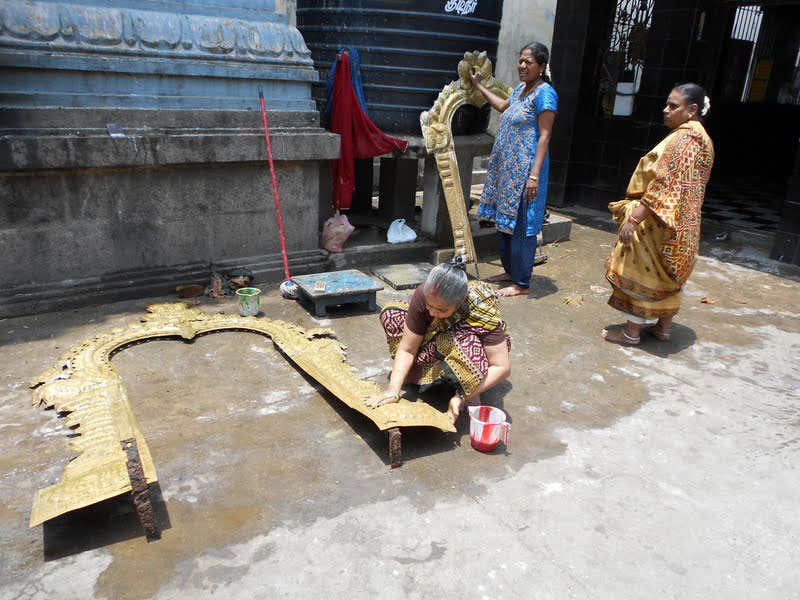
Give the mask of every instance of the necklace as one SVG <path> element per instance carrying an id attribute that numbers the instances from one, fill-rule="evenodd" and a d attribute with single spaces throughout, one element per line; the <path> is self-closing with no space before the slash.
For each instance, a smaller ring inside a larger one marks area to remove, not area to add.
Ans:
<path id="1" fill-rule="evenodd" d="M 529 88 L 531 89 L 524 89 L 520 96 L 522 98 L 526 97 L 528 95 L 535 89 L 543 82 L 543 80 L 540 76 L 539 79 Z"/>

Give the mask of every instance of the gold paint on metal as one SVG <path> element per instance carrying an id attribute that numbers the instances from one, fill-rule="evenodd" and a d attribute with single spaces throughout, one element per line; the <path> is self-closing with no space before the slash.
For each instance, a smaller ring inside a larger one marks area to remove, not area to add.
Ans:
<path id="1" fill-rule="evenodd" d="M 507 99 L 512 89 L 492 76 L 492 64 L 485 52 L 474 51 L 465 53 L 463 60 L 459 62 L 458 69 L 459 79 L 445 86 L 431 109 L 421 114 L 420 121 L 427 152 L 434 155 L 441 180 L 452 227 L 456 254 L 463 254 L 467 264 L 477 264 L 477 258 L 469 222 L 463 190 L 461 186 L 451 127 L 453 117 L 457 109 L 466 104 L 470 104 L 480 108 L 487 102 L 483 95 L 473 84 L 470 77 L 473 71 L 481 72 L 483 85 L 503 99 Z"/>
<path id="2" fill-rule="evenodd" d="M 445 414 L 426 403 L 405 400 L 373 409 L 365 406 L 365 399 L 382 391 L 377 384 L 359 378 L 346 361 L 343 347 L 334 337 L 331 329 L 306 330 L 286 322 L 262 318 L 217 314 L 211 315 L 183 303 L 151 304 L 141 322 L 87 339 L 67 351 L 56 364 L 30 383 L 33 389 L 33 405 L 48 407 L 67 414 L 66 424 L 80 434 L 68 442 L 79 455 L 64 467 L 61 479 L 54 485 L 38 491 L 35 497 L 30 522 L 31 528 L 57 516 L 132 491 L 121 440 L 135 438 L 147 483 L 154 483 L 157 478 L 150 452 L 129 403 L 123 382 L 110 360 L 114 352 L 127 345 L 161 337 L 178 337 L 189 340 L 200 334 L 228 330 L 243 330 L 267 335 L 289 359 L 347 405 L 370 419 L 383 431 L 399 427 L 428 426 L 451 432 L 456 430 Z"/>

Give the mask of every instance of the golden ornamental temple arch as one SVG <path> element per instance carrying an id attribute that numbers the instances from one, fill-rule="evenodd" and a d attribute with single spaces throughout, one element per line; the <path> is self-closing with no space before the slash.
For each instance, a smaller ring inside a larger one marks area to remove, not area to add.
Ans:
<path id="1" fill-rule="evenodd" d="M 255 332 L 270 337 L 286 357 L 348 406 L 366 416 L 382 431 L 388 431 L 391 467 L 401 465 L 401 427 L 426 426 L 453 433 L 456 429 L 444 413 L 425 403 L 406 400 L 372 409 L 365 406 L 365 399 L 379 392 L 379 385 L 358 377 L 346 361 L 343 347 L 330 329 L 305 330 L 292 324 L 272 319 L 219 314 L 211 315 L 182 303 L 152 304 L 139 322 L 85 339 L 63 354 L 56 364 L 31 382 L 34 407 L 44 406 L 66 414 L 66 425 L 77 433 L 68 442 L 78 455 L 65 466 L 59 482 L 36 492 L 29 523 L 32 527 L 66 513 L 130 492 L 137 514 L 149 541 L 160 538 L 160 529 L 150 501 L 148 485 L 157 481 L 155 466 L 145 439 L 130 405 L 122 379 L 111 362 L 114 353 L 128 346 L 159 338 L 180 338 L 188 341 L 202 334 L 231 330 Z M 485 97 L 473 86 L 470 76 L 473 71 L 480 71 L 485 86 L 502 98 L 508 98 L 510 88 L 492 77 L 492 66 L 486 53 L 475 51 L 464 55 L 458 66 L 459 79 L 445 86 L 431 109 L 422 113 L 420 118 L 427 151 L 434 155 L 442 183 L 452 227 L 456 251 L 477 268 L 477 260 L 456 158 L 451 125 L 457 109 L 469 103 L 479 108 L 486 104 Z"/>
<path id="2" fill-rule="evenodd" d="M 401 466 L 401 427 L 426 426 L 454 433 L 455 428 L 446 415 L 425 402 L 414 402 L 404 399 L 398 403 L 372 408 L 365 407 L 365 399 L 381 391 L 376 383 L 359 378 L 346 361 L 343 346 L 330 328 L 305 330 L 292 324 L 272 319 L 219 314 L 211 315 L 183 303 L 151 304 L 140 321 L 82 341 L 63 354 L 56 364 L 31 382 L 34 407 L 44 406 L 66 414 L 66 425 L 77 433 L 68 443 L 78 455 L 66 465 L 59 482 L 36 492 L 30 520 L 32 527 L 63 514 L 130 492 L 139 519 L 149 542 L 160 538 L 160 528 L 153 511 L 147 486 L 157 481 L 155 467 L 147 444 L 129 402 L 123 381 L 111 361 L 114 353 L 128 346 L 159 338 L 178 338 L 189 341 L 201 334 L 230 330 L 254 332 L 268 336 L 286 357 L 348 406 L 366 416 L 382 431 L 388 431 L 391 467 Z"/>
<path id="3" fill-rule="evenodd" d="M 475 265 L 477 276 L 477 257 L 470 227 L 465 198 L 460 179 L 452 131 L 452 121 L 458 109 L 467 104 L 480 108 L 488 102 L 481 92 L 472 84 L 471 73 L 480 72 L 483 84 L 492 92 L 504 99 L 508 98 L 511 88 L 493 77 L 492 64 L 486 52 L 474 51 L 465 53 L 458 65 L 459 80 L 453 81 L 444 87 L 431 109 L 420 114 L 420 121 L 427 152 L 434 156 L 440 176 L 453 232 L 455 254 L 463 254 L 467 264 Z"/>

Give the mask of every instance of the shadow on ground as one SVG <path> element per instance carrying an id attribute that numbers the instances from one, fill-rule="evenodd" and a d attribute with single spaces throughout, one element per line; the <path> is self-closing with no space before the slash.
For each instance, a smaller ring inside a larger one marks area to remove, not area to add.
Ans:
<path id="1" fill-rule="evenodd" d="M 457 432 L 453 433 L 444 432 L 432 427 L 401 427 L 402 441 L 402 455 L 403 463 L 451 451 L 469 441 L 469 418 L 465 408 L 460 415 L 456 424 Z M 321 386 L 317 381 L 299 370 L 302 377 L 323 397 L 342 420 L 364 442 L 387 467 L 390 466 L 388 436 L 386 431 L 379 430 L 372 421 L 360 413 L 350 408 Z M 453 392 L 446 384 L 436 385 L 420 393 L 418 385 L 404 385 L 404 394 L 407 399 L 428 403 L 442 412 L 446 411 Z M 510 382 L 505 381 L 482 395 L 482 403 L 499 408 L 504 410 L 504 397 L 513 387 Z M 505 446 L 501 444 L 492 454 L 505 454 Z M 507 412 L 507 418 L 510 424 L 511 419 Z"/>
<path id="2" fill-rule="evenodd" d="M 673 322 L 671 329 L 671 339 L 666 342 L 661 341 L 643 330 L 641 333 L 640 342 L 636 347 L 647 353 L 660 358 L 668 358 L 670 355 L 678 353 L 694 345 L 697 340 L 697 336 L 694 330 L 684 325 Z M 620 330 L 624 328 L 625 324 L 609 325 L 606 329 L 611 330 Z"/>
<path id="3" fill-rule="evenodd" d="M 43 557 L 46 562 L 113 545 L 125 541 L 146 536 L 134 510 L 130 492 L 122 495 L 88 507 L 61 515 L 43 523 Z M 159 484 L 155 482 L 148 487 L 156 519 L 163 531 L 172 528 L 167 508 Z"/>
<path id="4" fill-rule="evenodd" d="M 711 257 L 724 262 L 761 272 L 767 271 L 780 277 L 800 281 L 800 268 L 794 265 L 779 262 L 769 258 L 775 236 L 746 230 L 734 230 L 722 223 L 704 219 L 702 222 L 700 256 Z M 571 218 L 575 224 L 615 234 L 618 228 L 609 214 L 599 210 L 580 206 L 560 207 L 558 212 Z M 728 238 L 724 241 L 714 240 L 715 236 L 721 233 L 728 233 Z"/>
<path id="5" fill-rule="evenodd" d="M 42 313 L 5 319 L 0 319 L 0 347 L 30 343 L 45 339 L 68 335 L 73 331 L 81 332 L 74 338 L 74 344 L 87 337 L 87 325 L 91 328 L 92 334 L 106 333 L 115 327 L 126 326 L 145 314 L 148 304 L 182 302 L 197 306 L 208 313 L 225 312 L 232 314 L 238 310 L 235 298 L 229 297 L 218 301 L 204 296 L 191 299 L 182 299 L 175 294 L 141 299 L 135 299 L 98 305 L 90 305 L 83 308 Z M 63 347 L 59 350 L 66 351 L 68 347 Z M 57 358 L 57 353 L 52 360 Z"/>
<path id="6" fill-rule="evenodd" d="M 552 294 L 558 293 L 559 289 L 554 280 L 550 277 L 534 274 L 531 279 L 530 291 L 527 297 L 530 300 L 536 300 L 544 298 Z"/>

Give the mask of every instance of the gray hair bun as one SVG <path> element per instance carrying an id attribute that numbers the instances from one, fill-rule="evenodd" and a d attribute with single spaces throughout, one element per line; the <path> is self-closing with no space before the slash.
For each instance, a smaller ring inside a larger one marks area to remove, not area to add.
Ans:
<path id="1" fill-rule="evenodd" d="M 465 258 L 462 253 L 457 254 L 448 262 L 451 266 L 456 267 L 466 272 L 466 262 Z"/>
<path id="2" fill-rule="evenodd" d="M 457 255 L 451 260 L 435 266 L 429 273 L 423 286 L 423 291 L 426 297 L 430 294 L 438 297 L 447 304 L 454 305 L 461 305 L 468 293 L 468 278 L 466 272 L 466 264 L 463 255 Z"/>

